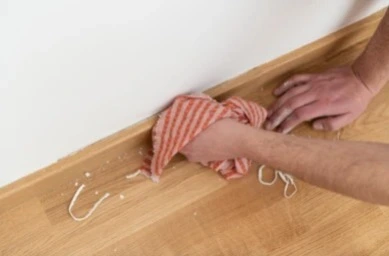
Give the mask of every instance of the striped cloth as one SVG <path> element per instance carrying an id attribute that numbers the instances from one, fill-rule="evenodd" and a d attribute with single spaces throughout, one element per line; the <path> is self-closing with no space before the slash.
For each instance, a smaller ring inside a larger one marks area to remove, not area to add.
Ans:
<path id="1" fill-rule="evenodd" d="M 217 102 L 207 95 L 200 94 L 198 95 L 181 95 L 175 98 L 171 106 L 161 114 L 152 132 L 153 150 L 148 153 L 144 160 L 144 164 L 140 170 L 145 175 L 151 178 L 154 182 L 158 182 L 164 168 L 175 155 L 200 133 L 212 124 L 221 119 L 226 118 L 231 118 L 241 123 L 253 126 L 259 128 L 266 118 L 267 113 L 264 108 L 253 102 L 247 101 L 237 97 L 233 97 L 221 103 Z M 241 177 L 247 173 L 251 164 L 251 160 L 244 158 L 237 158 L 220 161 L 215 161 L 205 164 L 209 167 L 220 173 L 224 178 L 229 179 L 237 178 Z"/>

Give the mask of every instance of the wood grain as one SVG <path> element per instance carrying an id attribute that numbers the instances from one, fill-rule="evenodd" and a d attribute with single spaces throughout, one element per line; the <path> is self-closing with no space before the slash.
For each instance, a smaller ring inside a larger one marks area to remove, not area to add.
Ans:
<path id="1" fill-rule="evenodd" d="M 187 162 L 181 157 L 176 157 L 165 171 L 158 185 L 140 176 L 128 182 L 124 176 L 138 168 L 142 157 L 138 151 L 145 152 L 150 145 L 150 129 L 157 117 L 152 117 L 144 122 L 123 130 L 14 183 L 0 189 L 0 255 L 218 255 L 389 255 L 389 209 L 364 203 L 311 186 L 298 180 L 299 193 L 290 200 L 282 198 L 282 184 L 278 183 L 273 187 L 265 187 L 258 184 L 254 166 L 248 176 L 243 179 L 227 182 L 210 170 Z M 383 15 L 381 11 L 363 20 L 215 87 L 206 92 L 220 100 L 235 94 L 267 106 L 274 99 L 271 90 L 294 72 L 314 72 L 352 62 L 364 48 Z M 389 86 L 386 86 L 360 118 L 341 132 L 341 139 L 378 141 L 389 143 Z M 87 184 L 75 208 L 76 213 L 83 214 L 106 191 L 112 195 L 100 206 L 91 218 L 81 223 L 72 221 L 67 212 L 67 207 L 76 189 L 75 182 Z M 336 139 L 336 133 L 312 131 L 307 123 L 294 130 L 295 135 L 331 139 Z M 92 177 L 85 177 L 85 172 L 90 172 Z"/>

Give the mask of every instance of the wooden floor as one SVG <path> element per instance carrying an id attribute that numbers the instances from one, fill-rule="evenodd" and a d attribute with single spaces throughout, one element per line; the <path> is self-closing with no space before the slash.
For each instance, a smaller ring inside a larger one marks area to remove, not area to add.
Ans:
<path id="1" fill-rule="evenodd" d="M 228 255 L 372 255 L 389 255 L 389 208 L 364 203 L 311 186 L 297 180 L 299 192 L 290 200 L 282 197 L 283 185 L 279 182 L 271 188 L 258 184 L 255 166 L 247 177 L 229 182 L 224 180 L 212 171 L 194 164 L 189 164 L 179 157 L 166 169 L 158 185 L 140 176 L 128 182 L 124 176 L 140 165 L 141 157 L 137 152 L 146 150 L 147 145 L 143 142 L 150 133 L 146 132 L 132 144 L 115 142 L 122 133 L 78 153 L 81 157 L 73 156 L 43 170 L 38 174 L 24 179 L 0 190 L 0 255 L 67 255 Z M 225 98 L 231 95 L 238 95 L 258 102 L 266 106 L 272 101 L 271 90 L 288 76 L 299 71 L 317 71 L 351 62 L 362 50 L 383 12 L 365 21 L 258 68 L 209 91 L 211 95 Z M 353 124 L 341 131 L 341 139 L 389 142 L 389 84 L 376 98 L 364 115 Z M 67 207 L 76 189 L 75 182 L 87 185 L 75 208 L 76 213 L 83 214 L 106 191 L 112 195 L 100 206 L 91 218 L 83 222 L 75 222 L 68 216 Z M 306 124 L 294 131 L 295 135 L 316 138 L 336 139 L 336 133 L 314 132 Z M 116 144 L 115 149 L 100 146 Z M 92 173 L 90 178 L 84 176 L 85 171 Z"/>

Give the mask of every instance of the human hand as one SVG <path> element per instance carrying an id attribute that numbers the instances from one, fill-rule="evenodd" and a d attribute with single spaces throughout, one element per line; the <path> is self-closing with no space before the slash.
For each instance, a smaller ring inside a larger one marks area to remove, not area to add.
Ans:
<path id="1" fill-rule="evenodd" d="M 364 111 L 374 95 L 355 74 L 351 67 L 342 67 L 328 70 L 322 73 L 314 74 L 301 74 L 293 76 L 273 91 L 278 98 L 270 107 L 268 111 L 268 119 L 265 124 L 265 129 L 270 130 L 275 130 L 283 133 L 287 133 L 302 122 L 314 119 L 313 128 L 319 130 L 337 130 L 350 123 L 358 117 Z"/>
<path id="2" fill-rule="evenodd" d="M 199 162 L 205 164 L 211 161 L 233 159 L 237 157 L 245 157 L 245 148 L 247 144 L 245 138 L 245 137 L 253 128 L 247 125 L 245 125 L 231 119 L 223 119 L 216 122 L 203 131 L 192 141 L 183 148 L 180 152 L 187 157 L 188 160 L 192 162 Z"/>

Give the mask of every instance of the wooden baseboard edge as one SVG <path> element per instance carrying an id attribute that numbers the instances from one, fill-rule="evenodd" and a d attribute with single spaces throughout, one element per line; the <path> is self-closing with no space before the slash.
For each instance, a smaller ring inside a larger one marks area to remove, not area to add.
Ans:
<path id="1" fill-rule="evenodd" d="M 140 148 L 150 147 L 150 131 L 156 119 L 156 115 L 144 121 L 118 132 L 87 147 L 73 154 L 59 160 L 55 163 L 5 186 L 0 189 L 1 211 L 2 207 L 8 207 L 28 198 L 39 195 L 53 189 L 53 186 L 64 186 L 63 181 L 67 180 L 72 181 L 74 177 L 81 177 L 86 170 L 100 170 L 104 164 L 111 161 L 116 164 L 118 169 L 123 168 L 127 170 L 135 169 L 140 165 L 141 157 L 138 153 Z M 270 91 L 275 85 L 275 81 L 285 79 L 293 73 L 304 71 L 311 71 L 305 64 L 322 57 L 324 63 L 328 59 L 341 54 L 346 49 L 352 45 L 361 44 L 357 51 L 362 49 L 374 32 L 385 11 L 383 9 L 366 18 L 348 26 L 342 29 L 269 62 L 254 68 L 239 76 L 229 80 L 206 91 L 208 95 L 218 99 L 223 99 L 236 94 L 244 88 L 251 88 L 251 91 L 263 88 Z M 116 161 L 117 157 L 129 159 L 129 162 Z M 268 101 L 260 103 L 267 105 Z M 65 186 L 70 186 L 68 181 Z"/>

